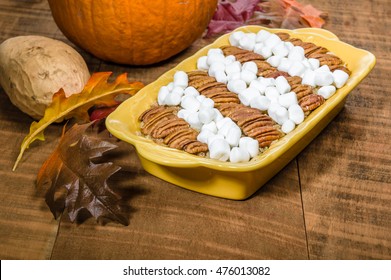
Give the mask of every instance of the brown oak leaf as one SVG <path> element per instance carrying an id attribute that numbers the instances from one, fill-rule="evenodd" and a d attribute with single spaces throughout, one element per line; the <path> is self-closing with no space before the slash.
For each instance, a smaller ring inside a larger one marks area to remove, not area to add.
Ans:
<path id="1" fill-rule="evenodd" d="M 95 158 L 101 157 L 103 153 L 118 147 L 110 142 L 97 139 L 89 138 L 85 133 L 87 129 L 93 123 L 88 123 L 81 125 L 76 124 L 63 134 L 57 147 L 47 160 L 43 164 L 37 176 L 37 186 L 39 190 L 46 192 L 45 200 L 55 218 L 58 218 L 61 213 L 66 209 L 71 221 L 74 222 L 83 211 L 87 211 L 100 222 L 107 220 L 115 221 L 124 225 L 128 225 L 128 220 L 119 203 L 120 197 L 110 189 L 107 183 L 108 178 L 120 169 L 111 162 L 107 162 L 96 164 L 91 160 Z"/>

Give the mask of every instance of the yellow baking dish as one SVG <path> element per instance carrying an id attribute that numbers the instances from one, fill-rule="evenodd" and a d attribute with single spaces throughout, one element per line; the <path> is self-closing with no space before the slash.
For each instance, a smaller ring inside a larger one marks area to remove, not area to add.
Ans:
<path id="1" fill-rule="evenodd" d="M 345 61 L 352 73 L 346 85 L 306 118 L 304 122 L 296 127 L 294 131 L 288 134 L 275 143 L 265 152 L 245 163 L 238 163 L 222 162 L 189 154 L 185 152 L 159 145 L 141 135 L 140 130 L 139 115 L 157 101 L 157 95 L 161 86 L 166 85 L 173 80 L 173 76 L 177 70 L 189 71 L 196 69 L 196 62 L 199 57 L 205 55 L 210 48 L 216 48 L 228 44 L 228 38 L 230 34 L 223 35 L 212 44 L 205 47 L 164 74 L 154 82 L 146 86 L 135 96 L 122 103 L 106 120 L 106 125 L 108 129 L 114 136 L 135 146 L 138 155 L 145 170 L 151 174 L 176 185 L 187 189 L 209 195 L 230 199 L 240 200 L 248 198 L 286 165 L 318 135 L 322 130 L 338 113 L 343 107 L 347 96 L 374 67 L 376 60 L 374 55 L 367 51 L 352 46 L 339 40 L 333 33 L 322 29 L 309 28 L 292 30 L 276 29 L 270 29 L 258 26 L 247 26 L 236 29 L 245 32 L 257 32 L 262 29 L 272 32 L 287 32 L 292 36 L 327 48 Z"/>

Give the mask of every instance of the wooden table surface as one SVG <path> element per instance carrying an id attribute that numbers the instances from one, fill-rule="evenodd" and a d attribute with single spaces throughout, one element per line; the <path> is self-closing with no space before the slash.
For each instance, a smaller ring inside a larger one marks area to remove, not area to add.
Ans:
<path id="1" fill-rule="evenodd" d="M 329 14 L 326 28 L 334 33 L 342 40 L 357 47 L 371 51 L 377 58 L 377 65 L 367 78 L 350 94 L 343 110 L 310 145 L 271 180 L 250 198 L 244 201 L 234 201 L 203 195 L 180 188 L 152 176 L 143 170 L 132 146 L 121 142 L 115 160 L 123 169 L 112 178 L 111 184 L 121 189 L 130 208 L 129 227 L 110 223 L 103 226 L 99 225 L 91 218 L 80 224 L 72 224 L 65 215 L 56 221 L 35 187 L 36 175 L 41 165 L 55 147 L 62 129 L 61 125 L 52 125 L 46 131 L 46 142 L 33 143 L 15 173 L 11 170 L 21 143 L 28 130 L 32 120 L 13 106 L 0 87 L 0 259 L 391 259 L 391 47 L 391 6 L 388 0 L 326 1 L 315 0 L 310 3 Z M 62 40 L 72 45 L 57 28 L 45 0 L 0 0 L 0 42 L 17 35 L 37 34 Z M 101 71 L 128 72 L 130 78 L 149 83 L 212 40 L 199 39 L 190 48 L 164 63 L 149 67 L 129 67 L 103 62 L 77 48 L 87 62 L 91 72 Z"/>

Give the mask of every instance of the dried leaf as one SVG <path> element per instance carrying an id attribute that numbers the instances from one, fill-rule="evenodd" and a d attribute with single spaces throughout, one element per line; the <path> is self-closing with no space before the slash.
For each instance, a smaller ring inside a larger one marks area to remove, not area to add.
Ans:
<path id="1" fill-rule="evenodd" d="M 88 138 L 84 133 L 92 123 L 80 125 L 75 125 L 64 134 L 61 138 L 59 144 L 55 150 L 42 166 L 37 177 L 37 188 L 46 192 L 46 202 L 56 219 L 66 209 L 71 221 L 74 222 L 82 211 L 86 210 L 99 221 L 106 219 L 120 223 L 124 225 L 128 225 L 128 220 L 118 203 L 120 197 L 110 189 L 107 183 L 108 178 L 120 169 L 110 162 L 95 164 L 90 160 L 101 156 L 105 152 L 116 148 L 116 146 L 108 142 L 97 139 Z"/>
<path id="2" fill-rule="evenodd" d="M 90 121 L 98 121 L 104 119 L 118 107 L 120 103 L 113 106 L 107 107 L 101 107 L 93 109 L 90 115 Z"/>
<path id="3" fill-rule="evenodd" d="M 325 14 L 315 8 L 311 5 L 303 5 L 295 0 L 237 0 L 230 1 L 224 0 L 220 0 L 215 14 L 209 24 L 208 28 L 207 37 L 231 31 L 236 28 L 245 25 L 261 25 L 273 28 L 286 28 L 291 29 L 305 27 L 322 27 L 325 23 Z"/>
<path id="4" fill-rule="evenodd" d="M 245 24 L 253 15 L 255 11 L 259 9 L 258 4 L 260 0 L 246 0 L 228 1 L 220 0 L 217 7 L 216 11 L 213 17 L 208 26 L 207 37 L 214 35 L 228 32 L 232 30 Z"/>
<path id="5" fill-rule="evenodd" d="M 65 119 L 75 118 L 85 122 L 89 121 L 88 110 L 93 106 L 113 106 L 117 104 L 115 96 L 126 93 L 126 94 L 133 95 L 144 86 L 139 82 L 128 82 L 126 73 L 119 76 L 117 78 L 114 82 L 111 83 L 107 82 L 112 72 L 100 72 L 92 75 L 85 87 L 79 94 L 74 94 L 67 98 L 63 90 L 62 89 L 53 96 L 52 102 L 46 110 L 43 118 L 38 122 L 33 122 L 30 127 L 30 133 L 24 138 L 19 155 L 14 165 L 13 170 L 15 170 L 25 151 L 34 140 L 44 140 L 43 130 L 54 122 L 60 122 Z"/>

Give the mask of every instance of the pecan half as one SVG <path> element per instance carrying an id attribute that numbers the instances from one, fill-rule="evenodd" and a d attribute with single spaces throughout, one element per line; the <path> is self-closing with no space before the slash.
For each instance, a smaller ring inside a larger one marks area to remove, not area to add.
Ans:
<path id="1" fill-rule="evenodd" d="M 325 102 L 325 100 L 321 95 L 315 94 L 310 94 L 300 99 L 299 104 L 301 108 L 302 108 L 304 112 L 309 112 L 317 108 Z"/>
<path id="2" fill-rule="evenodd" d="M 151 132 L 150 130 L 150 135 L 155 138 L 163 138 L 175 131 L 179 130 L 183 128 L 188 128 L 190 125 L 184 120 L 180 118 L 172 118 L 174 119 L 169 119 L 165 121 L 160 123 L 158 127 L 155 127 Z"/>
<path id="3" fill-rule="evenodd" d="M 232 55 L 237 56 L 235 55 L 246 53 L 249 51 L 242 49 L 241 48 L 229 45 L 230 46 L 224 46 L 220 47 L 222 50 L 225 56 Z"/>
<path id="4" fill-rule="evenodd" d="M 281 40 L 285 41 L 289 39 L 290 37 L 291 36 L 287 33 L 283 32 L 278 32 L 274 34 L 277 35 Z"/>
<path id="5" fill-rule="evenodd" d="M 203 77 L 202 75 L 202 77 L 197 79 L 191 80 L 190 79 L 188 85 L 191 86 L 195 87 L 196 89 L 204 85 L 212 82 L 216 82 L 215 78 L 208 76 Z"/>
<path id="6" fill-rule="evenodd" d="M 197 137 L 197 133 L 194 129 L 187 127 L 189 128 L 183 128 L 176 131 L 172 132 L 164 138 L 164 144 L 170 145 L 172 142 L 178 139 L 190 139 L 195 140 Z"/>
<path id="7" fill-rule="evenodd" d="M 203 143 L 199 141 L 193 141 L 188 143 L 183 147 L 184 151 L 185 151 L 191 154 L 195 154 L 204 153 L 208 151 L 208 147 L 207 144 Z"/>
<path id="8" fill-rule="evenodd" d="M 259 54 L 249 51 L 247 53 L 239 54 L 235 55 L 237 61 L 241 62 L 239 63 L 244 63 L 249 61 L 258 60 L 264 60 L 264 57 Z"/>

